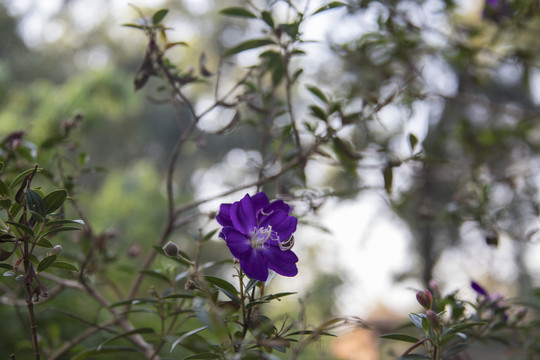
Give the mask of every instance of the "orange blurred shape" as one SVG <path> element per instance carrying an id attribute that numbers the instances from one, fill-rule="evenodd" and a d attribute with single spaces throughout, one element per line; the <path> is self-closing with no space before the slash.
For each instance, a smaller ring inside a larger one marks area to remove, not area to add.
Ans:
<path id="1" fill-rule="evenodd" d="M 351 332 L 340 336 L 332 342 L 331 347 L 332 354 L 339 359 L 350 360 L 379 360 L 379 353 L 378 349 L 379 341 L 377 335 L 373 330 L 358 328 Z"/>

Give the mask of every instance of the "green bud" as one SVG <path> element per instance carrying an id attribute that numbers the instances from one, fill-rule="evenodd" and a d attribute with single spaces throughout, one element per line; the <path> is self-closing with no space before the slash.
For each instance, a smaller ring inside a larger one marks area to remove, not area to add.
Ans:
<path id="1" fill-rule="evenodd" d="M 170 241 L 169 241 L 162 248 L 167 256 L 172 257 L 177 257 L 179 254 L 179 250 L 178 246 L 174 243 Z"/>
<path id="2" fill-rule="evenodd" d="M 51 255 L 59 255 L 62 251 L 62 246 L 60 245 L 55 245 L 51 250 L 51 252 L 50 250 Z"/>

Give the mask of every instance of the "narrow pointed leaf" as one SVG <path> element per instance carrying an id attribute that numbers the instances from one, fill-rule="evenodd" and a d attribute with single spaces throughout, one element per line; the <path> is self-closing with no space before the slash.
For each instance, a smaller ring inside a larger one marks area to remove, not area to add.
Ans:
<path id="1" fill-rule="evenodd" d="M 269 45 L 275 44 L 274 40 L 268 39 L 252 39 L 241 43 L 229 49 L 225 52 L 224 57 L 228 57 L 242 52 L 244 51 L 253 49 Z"/>
<path id="2" fill-rule="evenodd" d="M 162 22 L 162 21 L 165 17 L 167 14 L 169 10 L 167 9 L 162 9 L 153 14 L 152 21 L 154 25 L 157 25 Z"/>
<path id="3" fill-rule="evenodd" d="M 211 353 L 199 353 L 201 354 L 197 354 L 189 356 L 184 358 L 184 360 L 206 359 L 220 359 L 223 357 L 219 354 Z"/>
<path id="4" fill-rule="evenodd" d="M 470 346 L 470 344 L 462 343 L 458 344 L 453 346 L 443 353 L 441 359 L 445 359 L 449 357 L 465 350 L 469 348 Z"/>
<path id="5" fill-rule="evenodd" d="M 78 272 L 79 270 L 76 266 L 70 263 L 62 261 L 55 261 L 54 263 L 49 266 L 52 267 L 70 271 Z"/>
<path id="6" fill-rule="evenodd" d="M 322 101 L 327 104 L 328 102 L 328 100 L 322 90 L 315 86 L 306 86 L 307 89 L 314 95 Z"/>
<path id="7" fill-rule="evenodd" d="M 195 334 L 208 328 L 208 326 L 204 326 L 199 328 L 198 328 L 188 332 L 183 335 L 175 341 L 173 343 L 170 351 L 172 352 L 176 346 L 177 346 L 184 340 L 190 336 Z"/>
<path id="8" fill-rule="evenodd" d="M 231 7 L 220 10 L 222 11 L 219 12 L 224 15 L 239 17 L 248 18 L 257 18 L 257 16 L 248 10 L 244 8 L 240 7 Z"/>
<path id="9" fill-rule="evenodd" d="M 71 231 L 79 231 L 82 229 L 79 227 L 67 226 L 63 226 L 65 227 L 54 228 L 40 235 L 43 237 L 60 232 Z"/>
<path id="10" fill-rule="evenodd" d="M 49 255 L 39 262 L 38 266 L 37 267 L 37 273 L 43 272 L 45 270 L 55 262 L 57 257 L 56 255 Z"/>
<path id="11" fill-rule="evenodd" d="M 388 333 L 390 334 L 385 334 L 380 336 L 380 338 L 407 342 L 414 343 L 418 342 L 420 340 L 417 338 L 406 334 L 396 333 Z"/>
<path id="12" fill-rule="evenodd" d="M 237 304 L 240 304 L 240 300 L 238 297 L 238 292 L 236 288 L 231 284 L 225 280 L 222 279 L 217 277 L 211 276 L 205 276 L 205 280 L 209 283 L 214 286 Z"/>
<path id="13" fill-rule="evenodd" d="M 11 221 L 7 221 L 5 222 L 13 226 L 18 229 L 21 233 L 21 236 L 24 232 L 32 237 L 34 237 L 34 233 L 32 229 L 26 225 Z"/>
<path id="14" fill-rule="evenodd" d="M 312 14 L 313 15 L 329 10 L 336 8 L 346 6 L 346 4 L 342 2 L 337 1 L 333 1 L 321 7 Z"/>
<path id="15" fill-rule="evenodd" d="M 10 191 L 6 184 L 1 180 L 0 181 L 0 195 L 3 196 L 9 197 L 10 195 Z"/>

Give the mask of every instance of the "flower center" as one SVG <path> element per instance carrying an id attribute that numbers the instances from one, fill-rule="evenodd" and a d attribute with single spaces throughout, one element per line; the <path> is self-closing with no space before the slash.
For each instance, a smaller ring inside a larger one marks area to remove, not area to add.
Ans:
<path id="1" fill-rule="evenodd" d="M 269 245 L 266 244 L 269 239 L 279 241 L 279 237 L 277 233 L 273 231 L 270 225 L 263 228 L 254 228 L 253 232 L 252 232 L 250 240 L 250 245 L 255 249 L 262 248 L 267 248 Z"/>
<path id="2" fill-rule="evenodd" d="M 281 241 L 281 240 L 277 232 L 273 231 L 271 226 L 269 225 L 266 227 L 254 228 L 249 241 L 251 246 L 255 249 L 264 248 L 268 248 L 270 245 L 266 243 L 270 240 L 278 243 L 280 250 L 284 251 L 288 250 L 292 248 L 294 244 L 294 238 L 292 235 L 287 241 Z"/>

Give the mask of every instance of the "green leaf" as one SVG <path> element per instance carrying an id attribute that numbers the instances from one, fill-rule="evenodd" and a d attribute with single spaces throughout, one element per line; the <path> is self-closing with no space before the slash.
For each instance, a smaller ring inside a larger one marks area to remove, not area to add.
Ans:
<path id="1" fill-rule="evenodd" d="M 288 35 L 293 39 L 296 39 L 299 33 L 299 26 L 300 24 L 296 22 L 297 23 L 283 24 L 279 24 L 278 27 L 279 29 Z"/>
<path id="2" fill-rule="evenodd" d="M 29 212 L 33 218 L 36 222 L 40 223 L 44 221 L 44 218 L 38 213 L 34 211 L 30 210 L 28 210 L 28 214 Z"/>
<path id="3" fill-rule="evenodd" d="M 323 102 L 327 104 L 328 104 L 328 100 L 322 90 L 315 86 L 311 86 L 309 85 L 305 87 L 309 90 L 309 91 Z"/>
<path id="4" fill-rule="evenodd" d="M 57 257 L 56 255 L 49 255 L 39 262 L 38 266 L 37 267 L 37 273 L 43 272 L 45 270 L 55 262 Z"/>
<path id="5" fill-rule="evenodd" d="M 257 18 L 257 16 L 248 10 L 244 8 L 240 7 L 230 7 L 220 10 L 220 14 L 231 16 L 247 18 Z"/>
<path id="6" fill-rule="evenodd" d="M 0 268 L 9 269 L 7 270 L 12 270 L 13 268 L 13 266 L 9 264 L 4 263 L 0 263 Z"/>
<path id="7" fill-rule="evenodd" d="M 30 168 L 32 169 L 28 169 L 21 173 L 16 176 L 14 180 L 10 183 L 9 188 L 11 189 L 23 181 L 26 176 L 34 171 L 34 168 Z M 38 173 L 42 171 L 41 167 L 36 170 L 36 173 Z"/>
<path id="8" fill-rule="evenodd" d="M 0 173 L 3 171 L 4 167 L 4 162 L 1 162 L 0 160 Z"/>
<path id="9" fill-rule="evenodd" d="M 87 154 L 83 152 L 82 152 L 78 154 L 77 158 L 79 166 L 83 166 L 87 164 L 90 160 L 90 156 Z"/>
<path id="10" fill-rule="evenodd" d="M 157 25 L 162 22 L 162 21 L 165 17 L 169 11 L 168 9 L 160 9 L 162 10 L 158 10 L 152 17 L 152 23 L 155 25 Z"/>
<path id="11" fill-rule="evenodd" d="M 199 328 L 198 328 L 188 332 L 183 335 L 175 341 L 173 343 L 170 351 L 172 352 L 176 346 L 177 346 L 184 340 L 188 337 L 195 334 L 208 328 L 208 326 L 204 326 Z"/>
<path id="12" fill-rule="evenodd" d="M 21 235 L 24 233 L 25 233 L 33 237 L 35 236 L 33 230 L 29 227 L 23 224 L 14 222 L 12 221 L 7 221 L 5 222 L 13 226 L 19 230 Z"/>
<path id="13" fill-rule="evenodd" d="M 264 300 L 256 300 L 258 301 L 253 301 L 247 304 L 245 308 L 246 310 L 250 309 L 250 308 L 261 304 L 270 303 L 270 301 Z"/>
<path id="14" fill-rule="evenodd" d="M 0 261 L 2 261 L 6 260 L 12 255 L 16 248 L 15 246 L 12 251 L 5 251 L 7 250 L 0 249 Z"/>
<path id="15" fill-rule="evenodd" d="M 333 1 L 323 6 L 317 10 L 311 15 L 313 15 L 329 10 L 336 8 L 346 6 L 346 4 L 342 2 L 337 1 Z"/>
<path id="16" fill-rule="evenodd" d="M 10 195 L 10 191 L 6 184 L 0 179 L 0 195 L 2 196 L 9 197 Z"/>
<path id="17" fill-rule="evenodd" d="M 26 204 L 28 210 L 37 213 L 41 217 L 41 221 L 43 221 L 43 218 L 47 215 L 45 202 L 39 193 L 31 189 L 28 189 L 25 195 Z"/>
<path id="18" fill-rule="evenodd" d="M 11 207 L 12 203 L 11 199 L 0 199 L 0 206 L 4 209 L 9 209 Z"/>
<path id="19" fill-rule="evenodd" d="M 418 328 L 422 330 L 424 330 L 424 328 L 422 322 L 422 321 L 425 316 L 423 313 L 424 316 L 422 316 L 418 314 L 411 313 L 410 315 L 409 313 L 409 318 L 414 325 Z"/>
<path id="20" fill-rule="evenodd" d="M 327 120 L 327 116 L 325 111 L 321 108 L 320 107 L 315 105 L 312 105 L 309 107 L 313 116 L 325 121 Z"/>
<path id="21" fill-rule="evenodd" d="M 447 330 L 447 333 L 451 333 L 460 332 L 466 329 L 472 328 L 472 327 L 485 325 L 488 323 L 484 321 L 477 321 L 475 322 L 467 322 L 459 324 L 453 326 Z"/>
<path id="22" fill-rule="evenodd" d="M 392 193 L 393 181 L 393 167 L 389 165 L 385 167 L 383 171 L 384 187 L 387 194 L 391 194 Z"/>
<path id="23" fill-rule="evenodd" d="M 109 347 L 103 347 L 99 350 L 95 349 L 87 350 L 78 354 L 71 358 L 71 360 L 78 360 L 94 358 L 97 356 L 101 356 L 107 354 L 115 353 L 130 352 L 139 352 L 139 350 L 135 348 L 119 346 Z"/>
<path id="24" fill-rule="evenodd" d="M 162 299 L 168 300 L 169 299 L 181 299 L 192 298 L 195 296 L 192 294 L 182 294 L 178 293 L 180 294 L 173 294 L 162 297 Z"/>
<path id="25" fill-rule="evenodd" d="M 104 345 L 117 339 L 130 336 L 130 335 L 139 334 L 147 334 L 156 332 L 151 328 L 147 327 L 146 327 L 142 327 L 144 328 L 140 328 L 129 331 L 119 334 L 104 341 L 99 345 L 98 344 L 97 350 L 98 352 L 102 349 Z"/>
<path id="26" fill-rule="evenodd" d="M 71 231 L 79 231 L 82 229 L 79 227 L 66 226 L 62 227 L 54 228 L 40 235 L 43 237 L 60 232 Z"/>
<path id="27" fill-rule="evenodd" d="M 465 350 L 470 347 L 470 344 L 462 343 L 461 343 L 453 346 L 443 353 L 441 359 L 445 359 L 449 357 Z"/>
<path id="28" fill-rule="evenodd" d="M 415 147 L 418 143 L 418 139 L 414 134 L 410 133 L 409 134 L 408 138 L 411 149 L 412 150 L 414 150 Z"/>
<path id="29" fill-rule="evenodd" d="M 184 360 L 206 359 L 221 359 L 221 355 L 220 354 L 210 353 L 199 353 L 201 354 L 197 354 L 189 356 L 184 358 Z"/>
<path id="30" fill-rule="evenodd" d="M 64 219 L 60 219 L 58 220 L 54 220 L 47 222 L 46 226 L 48 227 L 52 227 L 60 225 L 69 224 L 85 225 L 83 220 L 76 220 Z"/>
<path id="31" fill-rule="evenodd" d="M 38 246 L 48 248 L 52 248 L 53 246 L 51 242 L 48 239 L 44 238 L 40 238 L 36 244 Z"/>
<path id="32" fill-rule="evenodd" d="M 121 26 L 134 28 L 139 29 L 144 29 L 144 26 L 136 24 L 130 23 L 124 23 L 126 24 L 122 24 Z"/>
<path id="33" fill-rule="evenodd" d="M 157 299 L 155 298 L 135 298 L 126 300 L 115 302 L 108 307 L 112 308 L 125 305 L 135 305 L 149 303 L 157 303 Z"/>
<path id="34" fill-rule="evenodd" d="M 415 337 L 406 334 L 396 333 L 388 333 L 390 334 L 386 334 L 379 336 L 379 337 L 383 339 L 387 339 L 401 341 L 413 343 L 415 343 L 419 341 L 419 339 Z"/>
<path id="35" fill-rule="evenodd" d="M 311 330 L 300 330 L 302 331 L 298 331 L 291 333 L 287 334 L 286 336 L 305 335 L 320 335 L 327 336 L 338 337 L 335 335 L 330 333 L 317 331 Z"/>
<path id="36" fill-rule="evenodd" d="M 269 27 L 274 28 L 275 24 L 273 19 L 271 13 L 267 11 L 262 11 L 261 16 L 262 19 Z"/>
<path id="37" fill-rule="evenodd" d="M 297 294 L 297 292 L 280 292 L 282 293 L 270 294 L 265 296 L 260 299 L 262 300 L 273 300 L 292 295 Z"/>
<path id="38" fill-rule="evenodd" d="M 203 237 L 202 241 L 205 242 L 209 240 L 216 234 L 219 229 L 214 229 L 209 232 Z"/>
<path id="39" fill-rule="evenodd" d="M 395 360 L 429 360 L 432 358 L 428 356 L 420 354 L 410 354 L 400 357 L 397 359 Z"/>
<path id="40" fill-rule="evenodd" d="M 236 288 L 230 283 L 220 278 L 212 276 L 205 276 L 205 280 L 210 284 L 214 286 L 219 290 L 222 292 L 233 301 L 238 304 L 240 304 L 240 300 L 238 297 L 238 292 Z"/>
<path id="41" fill-rule="evenodd" d="M 269 45 L 275 44 L 274 40 L 268 39 L 252 39 L 241 43 L 229 49 L 224 53 L 223 57 L 228 57 L 239 53 L 245 51 Z"/>
<path id="42" fill-rule="evenodd" d="M 255 279 L 250 279 L 245 289 L 245 291 L 246 293 L 250 291 L 252 288 L 258 284 L 262 284 L 261 282 Z"/>
<path id="43" fill-rule="evenodd" d="M 50 267 L 59 268 L 59 269 L 71 271 L 78 272 L 79 270 L 76 266 L 70 263 L 62 261 L 57 261 L 50 265 Z"/>

